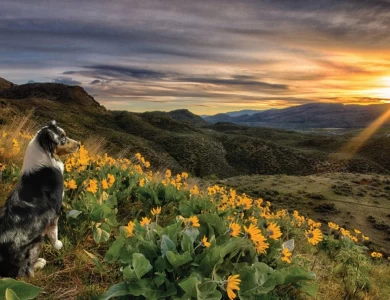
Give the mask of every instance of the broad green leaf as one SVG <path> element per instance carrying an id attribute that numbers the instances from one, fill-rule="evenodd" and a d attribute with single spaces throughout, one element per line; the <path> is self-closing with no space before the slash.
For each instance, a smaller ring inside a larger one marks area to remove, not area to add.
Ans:
<path id="1" fill-rule="evenodd" d="M 200 300 L 219 300 L 222 298 L 222 294 L 217 290 L 217 284 L 214 282 L 204 282 L 206 283 L 199 284 L 197 288 L 197 292 L 198 294 L 197 299 Z"/>
<path id="2" fill-rule="evenodd" d="M 286 268 L 279 271 L 285 276 L 284 284 L 294 283 L 303 280 L 314 280 L 315 278 L 315 273 L 306 270 L 302 267 L 297 266 L 293 266 L 288 268 Z"/>
<path id="3" fill-rule="evenodd" d="M 165 282 L 166 276 L 165 272 L 156 272 L 155 275 L 156 275 L 153 279 L 156 285 L 156 286 L 160 286 L 161 285 Z"/>
<path id="4" fill-rule="evenodd" d="M 67 219 L 72 218 L 77 219 L 80 214 L 82 214 L 82 211 L 74 210 L 72 210 L 66 213 L 66 217 Z"/>
<path id="5" fill-rule="evenodd" d="M 130 291 L 127 283 L 123 282 L 114 285 L 109 288 L 108 291 L 99 297 L 99 300 L 106 300 L 110 299 L 114 297 L 129 295 L 130 293 Z"/>
<path id="6" fill-rule="evenodd" d="M 144 255 L 140 253 L 134 253 L 132 257 L 133 257 L 133 259 L 132 263 L 136 276 L 137 274 L 138 279 L 140 279 L 148 272 L 153 269 L 153 268 L 148 259 L 146 259 Z"/>
<path id="7" fill-rule="evenodd" d="M 178 254 L 174 253 L 171 251 L 167 251 L 166 256 L 170 264 L 176 268 L 177 268 L 193 260 L 189 252 L 186 252 L 182 254 Z"/>
<path id="8" fill-rule="evenodd" d="M 0 280 L 0 300 L 5 300 L 5 294 L 7 289 L 11 289 L 21 300 L 25 300 L 32 299 L 36 298 L 42 290 L 42 289 L 33 285 L 20 281 L 15 280 L 10 278 L 5 278 Z"/>
<path id="9" fill-rule="evenodd" d="M 175 243 L 166 235 L 163 235 L 161 241 L 161 252 L 163 257 L 165 257 L 167 252 L 170 251 L 177 252 Z"/>
<path id="10" fill-rule="evenodd" d="M 5 299 L 8 300 L 20 300 L 20 299 L 12 289 L 7 288 L 5 294 Z"/>
<path id="11" fill-rule="evenodd" d="M 104 229 L 104 228 L 107 229 L 107 227 L 103 227 L 102 225 L 102 228 L 96 227 L 93 228 L 93 235 L 95 242 L 99 244 L 99 243 L 108 241 L 109 237 L 110 237 L 110 233 L 105 230 Z M 107 224 L 102 224 L 105 225 Z"/>
<path id="12" fill-rule="evenodd" d="M 136 280 L 137 278 L 137 276 L 134 270 L 131 266 L 128 266 L 124 268 L 122 272 L 123 272 L 123 278 L 125 281 L 129 281 Z"/>
<path id="13" fill-rule="evenodd" d="M 283 284 L 284 278 L 282 274 L 278 271 L 273 269 L 264 263 L 257 262 L 250 266 L 240 268 L 239 274 L 241 279 L 240 288 L 238 292 L 240 299 L 245 300 L 255 299 L 255 296 L 266 294 L 275 289 L 276 286 Z"/>
<path id="14" fill-rule="evenodd" d="M 138 296 L 144 296 L 146 299 L 151 300 L 155 300 L 162 296 L 161 294 L 162 294 L 160 290 L 158 289 L 154 283 L 153 279 L 142 279 L 134 282 L 129 283 L 129 290 L 131 291 L 131 295 Z"/>
<path id="15" fill-rule="evenodd" d="M 299 282 L 297 288 L 298 286 L 298 289 L 310 296 L 314 298 L 318 297 L 317 296 L 318 290 L 319 287 L 317 283 L 310 283 L 306 281 L 302 281 L 304 282 Z"/>
<path id="16" fill-rule="evenodd" d="M 120 252 L 121 250 L 124 246 L 124 239 L 120 237 L 119 237 L 111 246 L 105 256 L 104 260 L 109 263 L 113 263 L 117 261 L 120 256 Z"/>
<path id="17" fill-rule="evenodd" d="M 196 228 L 190 227 L 192 228 L 187 228 L 184 232 L 184 234 L 188 236 L 189 238 L 190 236 L 191 242 L 192 240 L 193 244 L 199 235 L 199 230 Z"/>
<path id="18" fill-rule="evenodd" d="M 195 277 L 191 277 L 182 281 L 179 285 L 187 294 L 193 297 L 197 297 L 197 285 L 199 282 L 197 278 Z"/>
<path id="19" fill-rule="evenodd" d="M 189 235 L 184 234 L 181 243 L 181 247 L 182 251 L 186 251 L 190 253 L 192 253 L 194 249 L 193 245 L 193 241 L 191 239 Z"/>

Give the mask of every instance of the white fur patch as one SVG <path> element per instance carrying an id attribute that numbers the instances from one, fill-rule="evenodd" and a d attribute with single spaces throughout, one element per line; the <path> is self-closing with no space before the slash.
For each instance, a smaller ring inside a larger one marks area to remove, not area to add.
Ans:
<path id="1" fill-rule="evenodd" d="M 64 169 L 64 164 L 60 161 L 59 161 L 54 158 L 50 157 L 50 154 L 43 150 L 39 143 L 37 139 L 37 134 L 30 142 L 27 148 L 24 159 L 23 163 L 22 172 L 24 174 L 31 173 L 43 167 L 54 167 L 60 170 L 63 175 Z"/>
<path id="2" fill-rule="evenodd" d="M 58 240 L 54 243 L 53 247 L 57 250 L 58 250 L 62 249 L 63 245 L 63 243 L 59 240 Z"/>
<path id="3" fill-rule="evenodd" d="M 35 264 L 34 265 L 34 270 L 40 270 L 44 268 L 46 264 L 47 263 L 45 259 L 41 258 L 38 258 Z"/>

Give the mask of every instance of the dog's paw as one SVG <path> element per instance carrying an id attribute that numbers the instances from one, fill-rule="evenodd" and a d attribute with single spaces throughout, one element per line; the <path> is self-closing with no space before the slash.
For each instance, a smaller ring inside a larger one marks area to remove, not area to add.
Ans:
<path id="1" fill-rule="evenodd" d="M 38 258 L 35 264 L 34 265 L 34 270 L 39 270 L 44 268 L 46 264 L 46 260 L 42 258 Z"/>
<path id="2" fill-rule="evenodd" d="M 53 247 L 57 250 L 59 250 L 63 247 L 63 243 L 59 240 L 58 240 L 54 243 Z"/>

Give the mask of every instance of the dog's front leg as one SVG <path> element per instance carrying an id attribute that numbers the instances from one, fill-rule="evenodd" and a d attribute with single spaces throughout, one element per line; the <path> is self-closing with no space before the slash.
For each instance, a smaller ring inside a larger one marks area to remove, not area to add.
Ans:
<path id="1" fill-rule="evenodd" d="M 63 247 L 63 243 L 59 240 L 58 239 L 58 217 L 57 217 L 51 221 L 46 232 L 48 236 L 52 246 L 57 250 L 59 250 Z"/>

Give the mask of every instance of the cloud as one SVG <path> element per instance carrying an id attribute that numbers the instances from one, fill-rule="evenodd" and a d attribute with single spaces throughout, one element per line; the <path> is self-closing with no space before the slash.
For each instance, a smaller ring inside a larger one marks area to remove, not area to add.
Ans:
<path id="1" fill-rule="evenodd" d="M 361 87 L 368 91 L 375 82 L 374 77 L 387 76 L 390 57 L 390 2 L 378 0 L 366 1 L 350 0 L 342 1 L 324 0 L 250 1 L 217 0 L 200 2 L 179 0 L 165 1 L 116 1 L 110 5 L 103 1 L 58 1 L 50 5 L 44 0 L 2 0 L 1 5 L 0 40 L 8 42 L 0 44 L 0 70 L 9 75 L 9 81 L 24 82 L 31 79 L 38 81 L 51 80 L 67 84 L 82 84 L 101 101 L 131 101 L 137 97 L 137 101 L 160 101 L 159 97 L 172 104 L 180 106 L 185 101 L 197 105 L 218 106 L 226 99 L 231 106 L 235 100 L 237 105 L 282 105 L 295 104 L 303 98 L 322 102 L 327 95 L 337 96 L 342 101 L 358 95 L 360 100 L 369 102 L 370 95 L 362 95 Z"/>
<path id="2" fill-rule="evenodd" d="M 64 77 L 57 77 L 59 78 L 55 78 L 51 81 L 54 83 L 56 83 L 68 85 L 81 85 L 81 82 L 73 80 L 72 78 Z"/>

